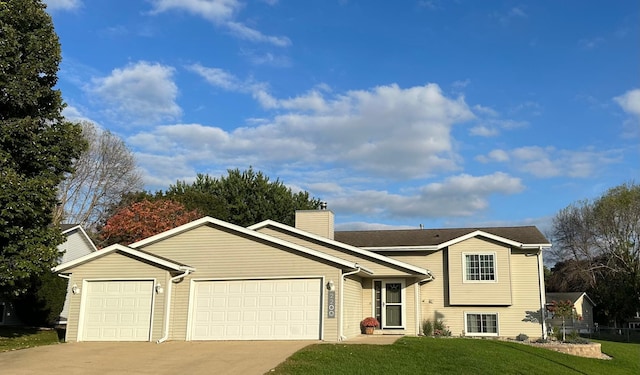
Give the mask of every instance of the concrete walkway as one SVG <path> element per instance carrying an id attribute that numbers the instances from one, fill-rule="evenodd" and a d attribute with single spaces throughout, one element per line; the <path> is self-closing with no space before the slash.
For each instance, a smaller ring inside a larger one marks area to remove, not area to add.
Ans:
<path id="1" fill-rule="evenodd" d="M 158 374 L 263 374 L 275 367 L 295 352 L 318 341 L 215 341 L 213 342 L 167 342 L 162 344 L 148 343 L 120 343 L 112 342 L 98 343 L 94 342 L 70 343 L 46 346 L 0 353 L 0 373 L 16 375 L 49 374 L 63 374 L 67 375 L 82 374 L 121 375 Z"/>

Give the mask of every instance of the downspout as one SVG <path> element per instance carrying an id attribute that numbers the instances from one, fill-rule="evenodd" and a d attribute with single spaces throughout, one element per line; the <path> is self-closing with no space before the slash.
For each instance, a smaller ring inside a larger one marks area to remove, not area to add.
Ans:
<path id="1" fill-rule="evenodd" d="M 420 305 L 421 296 L 420 285 L 417 281 L 414 285 L 414 289 L 415 317 L 415 323 L 416 335 L 420 335 L 420 329 L 421 303 Z"/>
<path id="2" fill-rule="evenodd" d="M 421 289 L 421 285 L 427 282 L 435 280 L 435 276 L 431 273 L 428 269 L 428 277 L 420 280 L 415 284 L 415 298 L 416 310 L 415 308 L 416 313 L 415 317 L 416 323 L 416 332 L 419 336 L 422 324 L 420 319 L 422 315 L 422 307 L 421 300 L 422 302 Z"/>
<path id="3" fill-rule="evenodd" d="M 155 342 L 158 344 L 162 343 L 168 339 L 169 333 L 169 321 L 171 308 L 171 304 L 172 286 L 175 281 L 182 278 L 186 277 L 192 270 L 187 269 L 184 273 L 177 276 L 171 278 L 167 287 L 167 292 L 168 294 L 167 299 L 164 329 L 164 336 Z"/>
<path id="4" fill-rule="evenodd" d="M 540 295 L 540 303 L 542 334 L 542 338 L 545 339 L 547 338 L 546 320 L 546 301 L 544 280 L 543 257 L 542 252 L 543 248 L 541 246 L 537 254 L 538 268 L 539 287 Z"/>
<path id="5" fill-rule="evenodd" d="M 71 275 L 57 274 L 58 276 L 67 280 L 69 284 L 69 280 L 71 279 Z M 56 324 L 63 324 L 62 321 L 61 322 L 59 317 Z M 71 287 L 70 285 L 67 285 L 67 293 L 68 293 Z M 66 305 L 67 301 L 68 296 L 66 296 L 65 299 L 65 303 Z M 67 324 L 67 322 L 64 322 L 64 324 Z"/>
<path id="6" fill-rule="evenodd" d="M 356 270 L 346 273 L 342 274 L 341 278 L 340 289 L 340 295 L 339 318 L 339 341 L 343 341 L 347 339 L 343 334 L 343 319 L 344 315 L 343 311 L 344 301 L 344 285 L 346 276 L 348 276 L 359 273 L 362 270 L 358 264 L 355 264 Z"/>

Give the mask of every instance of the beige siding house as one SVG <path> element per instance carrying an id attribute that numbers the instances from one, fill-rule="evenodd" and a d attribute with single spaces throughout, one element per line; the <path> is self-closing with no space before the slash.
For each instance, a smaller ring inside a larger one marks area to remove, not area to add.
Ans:
<path id="1" fill-rule="evenodd" d="M 547 303 L 566 301 L 573 303 L 577 317 L 565 322 L 565 327 L 586 333 L 593 332 L 594 326 L 594 322 L 593 309 L 596 305 L 586 292 L 567 292 L 559 293 L 546 293 L 546 299 Z M 553 327 L 561 327 L 563 319 L 550 317 L 549 325 Z"/>
<path id="2" fill-rule="evenodd" d="M 246 228 L 207 217 L 127 246 L 115 245 L 56 267 L 55 271 L 69 277 L 72 288 L 67 335 L 67 341 L 263 340 L 321 340 L 331 342 L 347 340 L 361 334 L 360 322 L 366 317 L 376 317 L 381 325 L 376 333 L 419 335 L 423 319 L 443 318 L 455 334 L 509 336 L 525 333 L 532 337 L 542 336 L 545 330 L 537 315 L 544 304 L 544 285 L 541 279 L 541 249 L 551 246 L 535 227 L 443 230 L 439 232 L 411 231 L 333 232 L 333 212 L 326 210 L 296 212 L 296 228 L 268 220 Z"/>

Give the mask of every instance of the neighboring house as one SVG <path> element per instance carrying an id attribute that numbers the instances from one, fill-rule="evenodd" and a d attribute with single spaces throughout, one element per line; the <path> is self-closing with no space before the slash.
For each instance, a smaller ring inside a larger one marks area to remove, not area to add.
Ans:
<path id="1" fill-rule="evenodd" d="M 97 249 L 91 239 L 81 225 L 75 224 L 61 224 L 62 233 L 66 236 L 66 241 L 57 247 L 62 254 L 59 264 L 63 264 L 91 253 L 97 251 Z M 63 309 L 60 314 L 60 318 L 58 324 L 66 324 L 70 298 L 72 293 L 70 284 L 67 289 L 67 293 Z"/>
<path id="2" fill-rule="evenodd" d="M 640 312 L 636 312 L 636 315 L 630 319 L 629 320 L 628 324 L 628 328 L 633 329 L 640 329 Z"/>
<path id="3" fill-rule="evenodd" d="M 97 250 L 90 238 L 81 226 L 77 224 L 61 224 L 62 234 L 66 236 L 66 241 L 58 246 L 58 250 L 62 253 L 59 263 L 62 264 L 88 254 Z M 0 301 L 0 325 L 16 325 L 23 324 L 15 313 L 12 304 L 6 301 Z M 66 322 L 69 299 L 71 291 L 69 287 L 63 310 L 60 315 L 60 323 L 64 324 Z"/>
<path id="4" fill-rule="evenodd" d="M 534 338 L 545 335 L 544 322 L 536 318 L 545 304 L 541 252 L 551 245 L 535 227 L 347 232 L 333 232 L 333 212 L 326 210 L 296 211 L 296 228 L 268 220 L 246 228 L 206 217 L 126 246 L 114 245 L 56 267 L 54 271 L 69 276 L 72 289 L 66 341 L 254 340 L 322 340 L 332 342 L 346 340 L 360 334 L 360 321 L 367 316 L 379 317 L 382 333 L 419 335 L 422 319 L 442 318 L 455 335 L 514 337 L 522 332 Z"/>
<path id="5" fill-rule="evenodd" d="M 563 301 L 570 301 L 573 303 L 575 312 L 579 318 L 573 318 L 565 321 L 565 328 L 572 330 L 576 330 L 582 333 L 587 333 L 592 332 L 594 327 L 593 314 L 593 309 L 596 305 L 586 292 L 561 292 L 556 293 L 546 293 L 546 300 L 548 304 L 554 301 L 558 302 Z M 562 327 L 562 318 L 552 318 L 548 320 L 550 327 Z"/>

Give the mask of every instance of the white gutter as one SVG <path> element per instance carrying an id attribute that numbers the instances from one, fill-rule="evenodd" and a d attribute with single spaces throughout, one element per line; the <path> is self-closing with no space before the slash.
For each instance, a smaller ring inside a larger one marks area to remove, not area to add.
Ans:
<path id="1" fill-rule="evenodd" d="M 171 278 L 167 287 L 167 299 L 164 329 L 164 336 L 155 342 L 158 344 L 162 343 L 168 339 L 169 333 L 169 321 L 171 308 L 171 304 L 172 286 L 175 281 L 182 278 L 186 277 L 193 270 L 189 269 L 186 269 L 185 272 L 177 276 Z"/>
<path id="2" fill-rule="evenodd" d="M 543 260 L 542 251 L 543 249 L 541 245 L 537 254 L 539 286 L 540 298 L 541 324 L 542 328 L 542 338 L 545 339 L 547 338 L 546 320 L 546 299 L 545 292 L 544 277 Z"/>
<path id="3" fill-rule="evenodd" d="M 344 289 L 345 277 L 348 276 L 359 273 L 361 270 L 360 266 L 356 262 L 355 266 L 357 270 L 347 273 L 343 273 L 341 277 L 340 290 L 340 295 L 339 318 L 339 341 L 343 341 L 347 339 L 343 334 L 343 320 L 344 312 L 343 314 L 344 308 Z"/>

